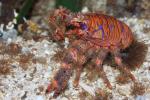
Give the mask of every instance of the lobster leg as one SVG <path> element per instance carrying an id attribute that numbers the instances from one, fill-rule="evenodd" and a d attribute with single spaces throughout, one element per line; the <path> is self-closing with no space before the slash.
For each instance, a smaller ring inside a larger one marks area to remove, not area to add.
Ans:
<path id="1" fill-rule="evenodd" d="M 109 89 L 112 89 L 112 87 L 106 75 L 106 74 L 103 69 L 103 65 L 102 65 L 104 60 L 106 57 L 108 52 L 105 50 L 106 51 L 102 50 L 99 52 L 99 54 L 95 61 L 96 67 L 98 71 L 100 76 L 103 80 L 105 84 L 106 84 Z"/>
<path id="2" fill-rule="evenodd" d="M 75 65 L 76 69 L 75 67 L 76 71 L 76 73 L 74 83 L 73 82 L 74 87 L 77 87 L 79 83 L 81 73 L 83 70 L 84 66 L 87 62 L 92 56 L 93 52 L 93 49 L 92 51 L 93 47 L 91 50 L 90 47 L 87 46 L 91 46 L 87 44 L 87 42 L 80 40 L 76 40 L 78 41 L 73 41 L 75 42 L 71 45 L 77 50 L 77 53 L 78 51 L 77 58 Z"/>
<path id="3" fill-rule="evenodd" d="M 122 63 L 121 54 L 120 55 L 120 50 L 114 50 L 112 53 L 114 56 L 115 61 L 118 66 L 117 66 L 119 70 L 120 70 L 126 74 L 129 75 L 129 76 L 135 83 L 136 80 L 132 73 L 130 71 L 126 66 L 126 65 Z"/>
<path id="4" fill-rule="evenodd" d="M 76 74 L 75 79 L 73 84 L 75 88 L 76 87 L 78 86 L 81 73 L 83 71 L 84 65 L 85 64 L 87 60 L 85 56 L 86 55 L 82 55 L 84 54 L 82 53 L 79 54 L 78 52 L 78 59 L 76 63 L 76 68 L 77 66 L 76 70 Z"/>
<path id="5" fill-rule="evenodd" d="M 77 87 L 79 83 L 81 73 L 83 69 L 83 66 L 79 66 L 76 70 L 76 74 L 73 85 L 75 87 Z"/>

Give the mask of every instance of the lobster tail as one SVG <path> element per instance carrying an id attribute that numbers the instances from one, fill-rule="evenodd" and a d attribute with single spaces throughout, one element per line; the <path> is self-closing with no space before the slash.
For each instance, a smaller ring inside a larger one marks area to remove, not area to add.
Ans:
<path id="1" fill-rule="evenodd" d="M 123 51 L 122 56 L 123 62 L 129 66 L 130 66 L 130 69 L 133 69 L 138 68 L 142 65 L 144 61 L 148 50 L 148 46 L 145 44 L 143 43 L 145 42 L 139 42 L 136 40 L 134 41 L 133 42 L 128 48 Z"/>

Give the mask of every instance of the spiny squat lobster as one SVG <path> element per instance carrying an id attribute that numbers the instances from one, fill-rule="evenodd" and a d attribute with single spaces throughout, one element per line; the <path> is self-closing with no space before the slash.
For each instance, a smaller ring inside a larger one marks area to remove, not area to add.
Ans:
<path id="1" fill-rule="evenodd" d="M 75 14 L 64 8 L 60 8 L 60 9 L 55 10 L 54 15 L 50 16 L 49 21 L 51 25 L 53 25 L 56 29 L 52 36 L 55 41 L 59 41 L 64 40 L 65 37 L 69 37 L 70 43 L 67 49 L 65 49 L 63 58 L 61 62 L 61 68 L 59 69 L 50 85 L 48 87 L 46 91 L 47 92 L 55 91 L 54 93 L 54 97 L 57 97 L 60 93 L 66 89 L 68 82 L 69 79 L 72 74 L 72 68 L 76 69 L 76 74 L 74 82 L 74 87 L 78 86 L 81 72 L 82 72 L 84 66 L 90 62 L 92 62 L 94 67 L 95 68 L 96 68 L 99 74 L 108 88 L 112 90 L 112 86 L 109 81 L 103 69 L 103 62 L 108 55 L 109 53 L 113 56 L 118 69 L 122 72 L 129 76 L 132 80 L 135 83 L 136 79 L 130 71 L 129 68 L 133 66 L 129 66 L 131 65 L 137 66 L 137 67 L 141 65 L 145 57 L 147 48 L 144 44 L 144 46 L 135 46 L 137 47 L 134 52 L 131 51 L 133 56 L 136 55 L 141 55 L 136 58 L 132 57 L 127 57 L 136 64 L 124 64 L 122 59 L 123 59 L 121 52 L 125 50 L 135 43 L 138 43 L 134 37 L 132 32 L 130 28 L 124 23 L 120 21 L 113 17 L 106 15 L 95 13 L 87 13 L 83 14 L 81 13 L 77 13 Z M 138 51 L 137 48 L 141 48 L 143 49 Z M 136 60 L 139 61 L 135 63 Z"/>

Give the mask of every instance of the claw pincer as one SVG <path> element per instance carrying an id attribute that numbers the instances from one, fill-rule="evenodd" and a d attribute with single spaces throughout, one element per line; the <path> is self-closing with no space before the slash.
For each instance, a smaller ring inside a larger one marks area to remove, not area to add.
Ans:
<path id="1" fill-rule="evenodd" d="M 56 74 L 53 81 L 52 82 L 48 87 L 46 91 L 46 93 L 48 93 L 52 91 L 54 91 L 54 97 L 57 97 L 60 93 L 66 89 L 68 84 L 68 80 L 69 80 L 72 73 L 72 70 L 68 68 L 63 68 L 59 69 L 59 70 Z"/>

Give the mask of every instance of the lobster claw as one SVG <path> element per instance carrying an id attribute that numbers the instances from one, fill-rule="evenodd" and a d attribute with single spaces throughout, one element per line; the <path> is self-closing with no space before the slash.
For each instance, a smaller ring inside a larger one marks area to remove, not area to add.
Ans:
<path id="1" fill-rule="evenodd" d="M 58 85 L 57 81 L 53 80 L 55 81 L 52 81 L 52 83 L 48 85 L 47 89 L 46 90 L 46 94 L 51 92 L 54 91 L 54 93 L 53 97 L 55 98 L 62 92 L 61 87 L 58 87 Z"/>
<path id="2" fill-rule="evenodd" d="M 54 91 L 54 93 L 53 97 L 55 98 L 67 88 L 68 84 L 68 82 L 72 73 L 72 70 L 67 68 L 61 68 L 56 74 L 53 81 L 52 82 L 48 87 L 46 91 L 46 93 L 50 93 L 50 92 Z"/>
<path id="3" fill-rule="evenodd" d="M 55 81 L 52 81 L 52 83 L 48 85 L 47 90 L 46 88 L 46 93 L 49 93 L 53 91 L 57 88 L 57 81 L 53 80 Z"/>

